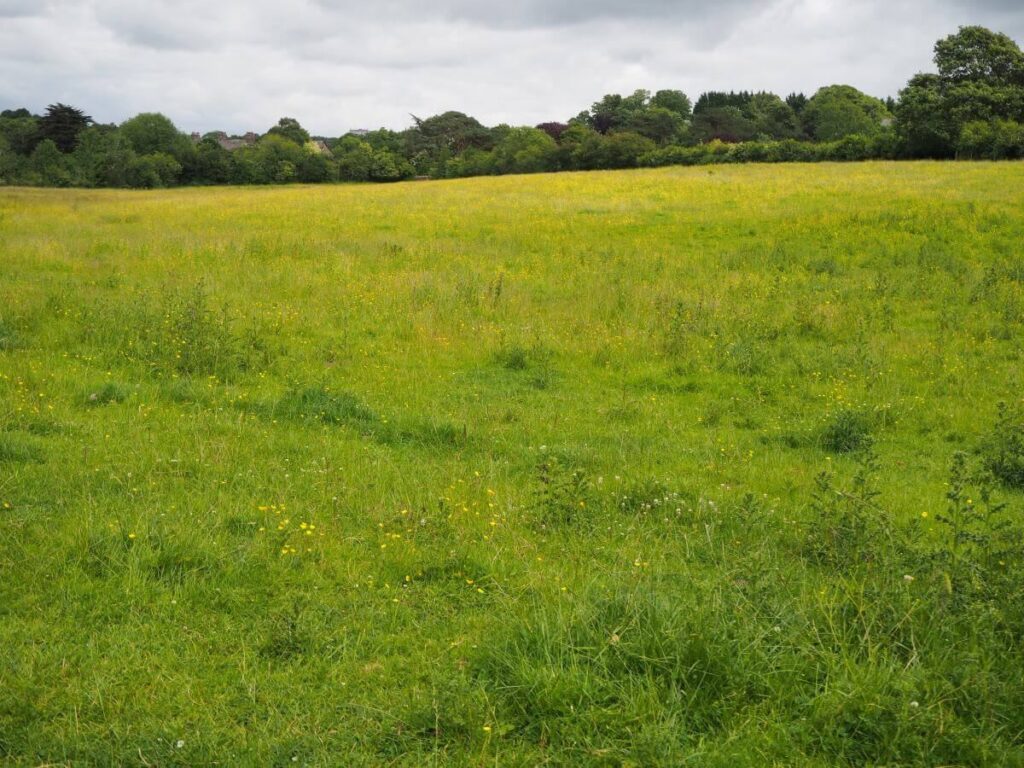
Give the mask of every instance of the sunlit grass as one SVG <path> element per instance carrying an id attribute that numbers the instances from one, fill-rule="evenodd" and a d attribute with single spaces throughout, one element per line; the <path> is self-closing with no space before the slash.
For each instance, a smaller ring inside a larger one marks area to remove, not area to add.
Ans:
<path id="1" fill-rule="evenodd" d="M 1024 165 L 869 164 L 755 166 L 516 177 L 399 185 L 180 190 L 150 193 L 0 189 L 0 758 L 16 765 L 425 765 L 718 765 L 953 764 L 1018 765 L 1024 758 L 1024 666 L 1019 588 L 958 582 L 973 549 L 943 560 L 951 460 L 961 450 L 973 468 L 1016 439 L 997 405 L 1024 406 Z M 1004 480 L 992 491 L 1020 521 L 1022 490 Z"/>

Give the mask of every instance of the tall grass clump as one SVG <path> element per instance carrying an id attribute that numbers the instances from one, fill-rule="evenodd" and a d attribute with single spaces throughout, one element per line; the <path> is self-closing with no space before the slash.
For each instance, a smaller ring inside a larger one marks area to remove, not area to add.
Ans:
<path id="1" fill-rule="evenodd" d="M 13 322 L 0 317 L 0 352 L 5 352 L 10 351 L 22 346 L 23 342 L 22 334 L 17 330 Z"/>
<path id="2" fill-rule="evenodd" d="M 300 389 L 291 389 L 272 406 L 270 413 L 276 417 L 307 421 L 315 421 L 334 426 L 348 426 L 367 431 L 379 423 L 379 416 L 352 393 L 341 391 L 330 391 L 322 387 L 308 387 Z"/>
<path id="3" fill-rule="evenodd" d="M 1010 408 L 1006 403 L 999 403 L 997 418 L 993 427 L 983 440 L 980 447 L 980 453 L 984 467 L 999 481 L 1008 487 L 1018 489 L 1024 489 L 1024 416 Z"/>
<path id="4" fill-rule="evenodd" d="M 821 429 L 820 442 L 823 448 L 827 451 L 840 454 L 849 453 L 867 448 L 871 444 L 873 421 L 871 415 L 862 409 L 848 408 L 841 408 L 831 416 Z"/>

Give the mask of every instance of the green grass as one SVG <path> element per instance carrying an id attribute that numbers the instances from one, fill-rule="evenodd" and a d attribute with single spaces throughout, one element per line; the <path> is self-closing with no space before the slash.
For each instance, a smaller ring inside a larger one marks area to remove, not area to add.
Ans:
<path id="1" fill-rule="evenodd" d="M 181 190 L 153 193 L 0 189 L 0 762 L 12 765 L 753 765 L 1024 765 L 1024 557 L 1021 546 L 1024 450 L 1024 164 L 872 164 L 749 166 L 500 178 L 404 185 Z"/>

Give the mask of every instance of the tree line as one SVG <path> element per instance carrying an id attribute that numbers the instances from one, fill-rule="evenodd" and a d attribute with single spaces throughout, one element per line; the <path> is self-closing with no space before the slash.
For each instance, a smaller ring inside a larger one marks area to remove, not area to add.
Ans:
<path id="1" fill-rule="evenodd" d="M 1009 36 L 971 25 L 935 43 L 935 72 L 915 74 L 894 100 L 874 98 L 848 85 L 826 85 L 811 96 L 795 93 L 784 98 L 769 92 L 705 92 L 693 103 L 681 90 L 637 91 L 629 95 L 609 94 L 567 122 L 547 122 L 533 127 L 485 126 L 473 117 L 453 111 L 414 121 L 407 130 L 356 131 L 337 138 L 313 137 L 293 118 L 283 118 L 262 136 L 229 137 L 220 132 L 186 135 L 161 113 L 142 113 L 118 125 L 101 125 L 75 106 L 52 104 L 41 117 L 24 108 L 0 112 L 0 184 L 148 188 L 184 185 L 352 181 L 390 182 L 415 177 L 446 178 L 482 175 L 740 162 L 833 161 L 918 158 L 1024 159 L 1024 53 Z"/>

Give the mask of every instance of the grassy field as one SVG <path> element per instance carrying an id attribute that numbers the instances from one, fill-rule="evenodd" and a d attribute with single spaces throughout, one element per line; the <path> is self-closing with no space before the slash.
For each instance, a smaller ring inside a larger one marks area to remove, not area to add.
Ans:
<path id="1" fill-rule="evenodd" d="M 12 765 L 637 766 L 1024 765 L 1024 427 L 1024 164 L 871 164 L 705 168 L 482 179 L 393 185 L 119 192 L 0 189 L 0 763 Z"/>

